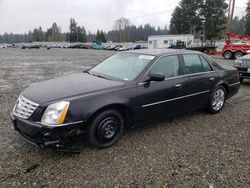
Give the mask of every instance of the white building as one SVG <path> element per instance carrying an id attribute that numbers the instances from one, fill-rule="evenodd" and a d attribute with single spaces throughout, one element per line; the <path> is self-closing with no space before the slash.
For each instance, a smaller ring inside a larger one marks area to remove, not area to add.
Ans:
<path id="1" fill-rule="evenodd" d="M 182 34 L 180 35 L 161 35 L 149 36 L 148 39 L 148 48 L 150 49 L 163 48 L 167 48 L 171 46 L 171 44 L 176 43 L 178 41 L 183 41 L 185 42 L 187 47 L 193 46 L 194 40 L 194 35 L 190 34 Z"/>

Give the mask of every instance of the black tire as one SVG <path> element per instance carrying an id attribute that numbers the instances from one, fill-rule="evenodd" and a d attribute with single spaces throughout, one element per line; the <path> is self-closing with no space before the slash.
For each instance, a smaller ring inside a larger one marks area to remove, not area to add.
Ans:
<path id="1" fill-rule="evenodd" d="M 208 112 L 213 113 L 211 114 L 215 114 L 221 111 L 224 106 L 226 99 L 226 93 L 227 95 L 225 88 L 222 86 L 218 86 L 213 92 L 211 95 L 207 108 Z M 218 99 L 217 103 L 216 100 L 216 95 L 218 98 L 218 93 L 220 96 L 222 91 L 223 92 L 223 96 L 219 97 L 220 99 L 220 100 Z"/>
<path id="2" fill-rule="evenodd" d="M 123 131 L 124 125 L 124 120 L 121 114 L 116 110 L 110 109 L 111 110 L 106 110 L 100 113 L 96 116 L 90 124 L 88 128 L 88 140 L 91 145 L 95 147 L 100 149 L 109 147 L 116 143 L 119 139 Z"/>
<path id="3" fill-rule="evenodd" d="M 243 56 L 245 54 L 241 51 L 236 51 L 234 54 L 234 56 L 236 59 Z"/>
<path id="4" fill-rule="evenodd" d="M 223 57 L 226 59 L 231 59 L 233 57 L 233 53 L 230 51 L 228 50 L 224 52 Z"/>
<path id="5" fill-rule="evenodd" d="M 240 78 L 240 83 L 243 83 L 244 79 L 245 78 Z"/>

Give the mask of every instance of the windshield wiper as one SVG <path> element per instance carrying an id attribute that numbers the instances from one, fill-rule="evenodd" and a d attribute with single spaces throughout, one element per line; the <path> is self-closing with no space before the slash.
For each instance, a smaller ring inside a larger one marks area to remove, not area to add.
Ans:
<path id="1" fill-rule="evenodd" d="M 89 70 L 87 73 L 94 76 L 105 79 L 110 80 L 112 79 L 106 77 L 99 74 L 90 73 Z"/>

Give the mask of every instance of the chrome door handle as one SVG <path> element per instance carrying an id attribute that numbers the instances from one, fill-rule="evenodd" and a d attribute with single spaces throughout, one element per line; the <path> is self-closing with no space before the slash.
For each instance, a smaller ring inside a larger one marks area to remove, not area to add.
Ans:
<path id="1" fill-rule="evenodd" d="M 183 85 L 181 84 L 177 84 L 176 83 L 175 88 L 179 88 Z"/>
<path id="2" fill-rule="evenodd" d="M 215 79 L 216 78 L 212 77 L 208 79 L 211 81 L 214 81 Z"/>

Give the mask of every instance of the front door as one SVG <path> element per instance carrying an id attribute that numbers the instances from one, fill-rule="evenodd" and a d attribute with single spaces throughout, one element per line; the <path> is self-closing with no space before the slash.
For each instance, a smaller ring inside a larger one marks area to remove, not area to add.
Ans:
<path id="1" fill-rule="evenodd" d="M 141 121 L 145 121 L 157 119 L 160 117 L 164 118 L 180 112 L 182 111 L 181 99 L 177 99 L 182 96 L 183 85 L 186 78 L 180 77 L 181 73 L 179 59 L 178 55 L 170 55 L 162 58 L 158 60 L 146 76 L 146 77 L 153 73 L 161 73 L 165 75 L 165 80 L 163 81 L 147 82 L 143 82 L 138 85 L 137 92 L 136 102 L 138 110 L 137 111 L 137 120 Z"/>

